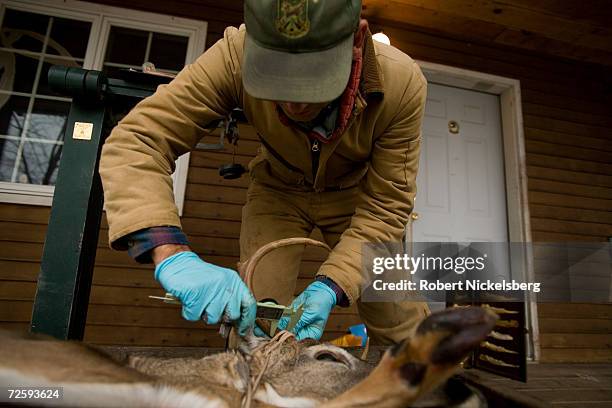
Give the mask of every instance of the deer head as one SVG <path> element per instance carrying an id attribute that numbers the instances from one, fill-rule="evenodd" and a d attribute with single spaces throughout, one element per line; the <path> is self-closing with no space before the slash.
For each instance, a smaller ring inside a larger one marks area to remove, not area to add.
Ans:
<path id="1" fill-rule="evenodd" d="M 459 364 L 475 346 L 483 340 L 493 327 L 498 317 L 481 308 L 461 308 L 448 310 L 428 316 L 416 329 L 413 336 L 390 349 L 376 367 L 335 346 L 311 340 L 297 341 L 290 333 L 282 332 L 269 341 L 252 336 L 244 340 L 238 352 L 227 352 L 199 359 L 157 359 L 149 357 L 134 357 L 129 364 L 144 374 L 163 378 L 165 382 L 196 393 L 209 394 L 214 390 L 221 390 L 214 393 L 236 406 L 247 400 L 283 407 L 311 407 L 320 405 L 326 407 L 406 407 L 443 383 L 459 369 Z"/>

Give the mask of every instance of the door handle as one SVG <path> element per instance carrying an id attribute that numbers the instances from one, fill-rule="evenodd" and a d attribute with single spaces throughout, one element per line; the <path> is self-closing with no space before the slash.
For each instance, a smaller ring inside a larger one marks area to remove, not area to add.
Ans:
<path id="1" fill-rule="evenodd" d="M 459 125 L 457 121 L 451 120 L 448 124 L 449 132 L 453 134 L 458 134 L 459 132 Z"/>
<path id="2" fill-rule="evenodd" d="M 411 215 L 412 220 L 414 220 L 415 221 L 419 219 L 419 214 L 416 212 L 412 212 Z"/>

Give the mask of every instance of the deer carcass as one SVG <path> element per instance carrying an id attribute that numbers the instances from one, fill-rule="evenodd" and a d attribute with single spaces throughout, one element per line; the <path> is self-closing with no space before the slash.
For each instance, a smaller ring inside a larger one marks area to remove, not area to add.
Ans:
<path id="1" fill-rule="evenodd" d="M 48 399 L 35 401 L 36 406 L 109 407 L 223 407 L 260 406 L 299 407 L 405 407 L 432 391 L 459 369 L 459 365 L 469 352 L 484 339 L 493 327 L 497 318 L 492 312 L 476 307 L 448 309 L 431 315 L 421 322 L 409 338 L 389 349 L 375 367 L 334 346 L 309 340 L 298 342 L 289 332 L 281 332 L 269 340 L 252 337 L 245 339 L 238 350 L 219 353 L 201 358 L 169 358 L 131 357 L 121 363 L 101 352 L 80 342 L 55 340 L 44 336 L 20 336 L 10 332 L 0 333 L 0 387 L 63 387 L 63 400 Z"/>

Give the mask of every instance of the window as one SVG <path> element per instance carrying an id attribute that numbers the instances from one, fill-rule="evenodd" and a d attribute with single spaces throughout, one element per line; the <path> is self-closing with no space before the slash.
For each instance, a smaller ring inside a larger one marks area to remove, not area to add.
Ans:
<path id="1" fill-rule="evenodd" d="M 82 67 L 92 26 L 91 22 L 70 19 L 6 8 L 0 28 L 0 133 L 0 181 L 14 183 L 41 185 L 54 185 L 61 153 L 63 132 L 70 105 L 70 99 L 56 95 L 48 89 L 46 73 L 51 65 L 55 64 Z"/>
<path id="2" fill-rule="evenodd" d="M 63 145 L 63 136 L 70 105 L 70 99 L 51 91 L 47 83 L 47 72 L 50 66 L 57 64 L 100 70 L 111 76 L 123 68 L 141 68 L 144 63 L 153 63 L 158 70 L 176 74 L 187 63 L 196 59 L 204 50 L 206 23 L 198 21 L 74 1 L 40 0 L 36 1 L 9 1 L 1 4 L 0 45 L 0 201 L 27 204 L 50 205 Z M 174 178 L 176 202 L 181 211 L 189 157 L 185 155 L 178 160 Z"/>
<path id="3" fill-rule="evenodd" d="M 187 50 L 188 38 L 175 35 L 165 34 L 116 26 L 111 26 L 108 38 L 103 67 L 103 71 L 111 77 L 118 69 L 127 68 L 141 68 L 144 62 L 153 62 L 157 70 L 162 70 L 166 72 L 177 73 L 183 67 Z"/>

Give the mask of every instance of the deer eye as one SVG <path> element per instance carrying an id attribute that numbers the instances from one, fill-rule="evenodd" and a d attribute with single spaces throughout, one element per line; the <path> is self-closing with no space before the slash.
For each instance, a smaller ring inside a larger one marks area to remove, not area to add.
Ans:
<path id="1" fill-rule="evenodd" d="M 342 365 L 349 369 L 353 369 L 354 365 L 352 362 L 352 356 L 347 352 L 343 350 L 333 346 L 329 345 L 320 345 L 309 348 L 307 351 L 308 356 L 311 361 L 324 362 L 329 362 L 335 365 L 341 364 Z"/>
<path id="2" fill-rule="evenodd" d="M 329 352 L 323 351 L 321 351 L 315 355 L 315 359 L 321 361 L 328 361 L 335 362 L 344 363 L 344 361 L 333 354 Z"/>

